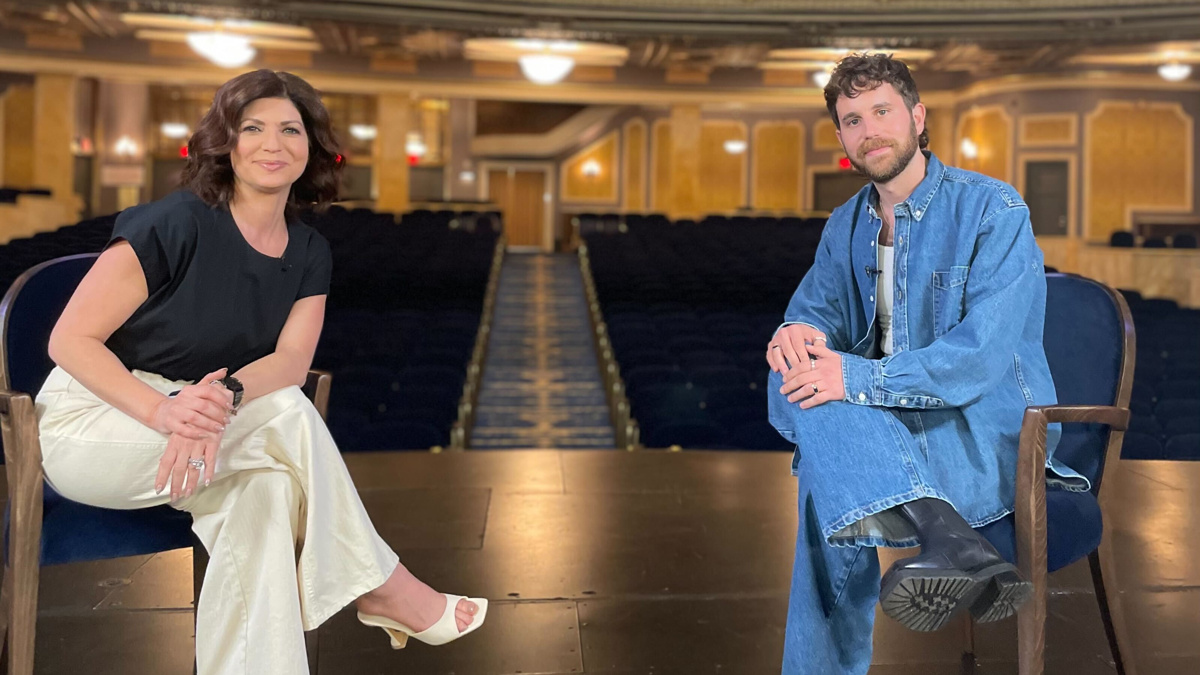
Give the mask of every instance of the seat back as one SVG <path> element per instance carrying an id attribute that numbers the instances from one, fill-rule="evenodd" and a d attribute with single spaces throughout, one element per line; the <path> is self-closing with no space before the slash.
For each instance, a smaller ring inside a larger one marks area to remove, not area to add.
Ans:
<path id="1" fill-rule="evenodd" d="M 1122 296 L 1101 283 L 1075 275 L 1047 274 L 1047 304 L 1044 335 L 1044 346 L 1060 405 L 1099 405 L 1128 407 L 1131 395 L 1133 369 L 1136 349 L 1132 316 Z M 1123 435 L 1122 431 L 1111 431 L 1107 426 L 1092 424 L 1067 424 L 1054 456 L 1084 475 L 1092 482 L 1094 492 L 1098 495 L 1106 466 L 1118 457 Z"/>
<path id="2" fill-rule="evenodd" d="M 16 279 L 0 303 L 0 388 L 36 395 L 54 365 L 47 352 L 50 333 L 77 286 L 97 259 L 98 254 L 90 253 L 53 259 L 32 267 Z"/>

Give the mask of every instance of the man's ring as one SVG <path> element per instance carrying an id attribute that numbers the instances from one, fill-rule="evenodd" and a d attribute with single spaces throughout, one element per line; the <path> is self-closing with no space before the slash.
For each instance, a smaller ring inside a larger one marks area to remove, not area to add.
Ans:
<path id="1" fill-rule="evenodd" d="M 205 466 L 205 462 L 203 458 L 188 458 L 188 464 L 193 468 L 199 471 L 203 471 Z"/>
<path id="2" fill-rule="evenodd" d="M 778 345 L 772 345 L 771 349 L 780 349 L 782 348 Z"/>
<path id="3" fill-rule="evenodd" d="M 812 385 L 812 389 L 814 393 L 818 393 L 818 387 L 816 383 L 813 383 Z"/>

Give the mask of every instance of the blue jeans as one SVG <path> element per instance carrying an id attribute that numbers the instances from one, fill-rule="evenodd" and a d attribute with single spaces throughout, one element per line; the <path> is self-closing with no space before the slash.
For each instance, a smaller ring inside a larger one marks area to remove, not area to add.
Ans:
<path id="1" fill-rule="evenodd" d="M 857 675 L 866 673 L 871 662 L 873 622 L 880 589 L 880 570 L 875 546 L 915 546 L 915 534 L 906 520 L 888 509 L 924 496 L 946 499 L 942 490 L 932 483 L 924 449 L 914 438 L 906 424 L 921 422 L 903 417 L 920 413 L 832 401 L 804 411 L 777 392 L 783 381 L 778 373 L 771 373 L 768 392 L 770 420 L 785 438 L 798 445 L 799 523 L 782 668 L 783 675 Z"/>

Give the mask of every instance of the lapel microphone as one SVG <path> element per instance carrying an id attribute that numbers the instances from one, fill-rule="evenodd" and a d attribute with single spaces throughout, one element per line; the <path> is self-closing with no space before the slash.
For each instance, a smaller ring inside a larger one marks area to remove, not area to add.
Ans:
<path id="1" fill-rule="evenodd" d="M 878 275 L 882 273 L 882 269 L 872 267 L 868 265 L 864 268 L 867 275 L 872 277 Z"/>

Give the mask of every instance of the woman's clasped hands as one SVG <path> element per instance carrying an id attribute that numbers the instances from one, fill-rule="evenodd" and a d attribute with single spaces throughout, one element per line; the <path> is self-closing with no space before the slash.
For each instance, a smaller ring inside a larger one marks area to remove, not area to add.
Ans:
<path id="1" fill-rule="evenodd" d="M 155 483 L 155 493 L 161 493 L 170 481 L 171 501 L 192 495 L 200 483 L 209 484 L 213 477 L 217 451 L 233 410 L 233 393 L 216 381 L 226 377 L 227 369 L 223 368 L 203 377 L 198 384 L 186 386 L 175 395 L 164 399 L 155 409 L 150 427 L 161 433 L 168 434 L 168 444 L 160 460 Z"/>

